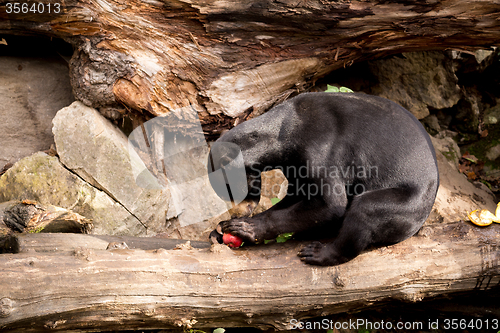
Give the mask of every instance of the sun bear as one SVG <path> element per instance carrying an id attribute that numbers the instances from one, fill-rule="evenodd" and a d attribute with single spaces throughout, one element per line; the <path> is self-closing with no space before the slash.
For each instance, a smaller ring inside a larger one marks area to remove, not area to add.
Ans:
<path id="1" fill-rule="evenodd" d="M 230 184 L 245 189 L 245 201 L 255 203 L 259 201 L 261 171 L 281 168 L 289 182 L 287 195 L 270 209 L 252 217 L 236 218 L 221 222 L 211 234 L 212 241 L 222 242 L 222 233 L 229 233 L 243 239 L 245 243 L 260 243 L 284 233 L 294 232 L 296 237 L 314 239 L 297 254 L 304 263 L 316 265 L 337 265 L 347 262 L 371 247 L 398 243 L 412 236 L 419 230 L 430 213 L 437 193 L 439 178 L 435 153 L 429 137 L 422 125 L 410 112 L 395 103 L 383 98 L 357 93 L 303 93 L 275 107 L 264 114 L 238 125 L 220 137 L 210 148 L 209 171 L 221 169 L 227 173 L 236 168 L 244 169 L 246 176 L 243 183 Z M 229 188 L 228 178 L 212 173 L 210 177 L 211 185 L 220 196 L 225 197 L 216 189 Z"/>

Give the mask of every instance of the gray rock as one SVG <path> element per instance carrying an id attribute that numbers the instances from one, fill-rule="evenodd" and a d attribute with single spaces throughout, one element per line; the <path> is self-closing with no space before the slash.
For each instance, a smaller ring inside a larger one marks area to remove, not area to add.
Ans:
<path id="1" fill-rule="evenodd" d="M 494 51 L 492 50 L 478 50 L 474 52 L 474 53 L 477 63 L 480 64 L 484 62 L 490 58 L 494 53 Z"/>
<path id="2" fill-rule="evenodd" d="M 481 101 L 481 92 L 478 91 L 476 87 L 463 87 L 463 97 L 457 104 L 456 109 L 456 113 L 453 114 L 455 125 L 456 123 L 456 129 L 461 132 L 468 132 L 472 133 L 477 131 L 480 121 L 480 111 L 484 108 Z"/>
<path id="3" fill-rule="evenodd" d="M 490 108 L 487 108 L 484 112 L 484 123 L 487 125 L 497 125 L 500 121 L 500 103 L 495 106 Z"/>
<path id="4" fill-rule="evenodd" d="M 435 115 L 430 115 L 421 120 L 424 126 L 425 126 L 427 131 L 432 134 L 437 134 L 441 129 L 438 117 Z"/>
<path id="5" fill-rule="evenodd" d="M 436 151 L 440 180 L 440 184 L 437 195 L 431 214 L 426 222 L 427 224 L 438 223 L 449 223 L 469 220 L 466 215 L 476 209 L 486 209 L 494 213 L 496 208 L 495 198 L 493 194 L 487 187 L 480 184 L 475 185 L 467 180 L 466 176 L 459 172 L 455 161 L 450 159 L 450 153 L 458 150 L 457 145 L 449 138 L 441 139 L 431 138 Z"/>
<path id="6" fill-rule="evenodd" d="M 404 58 L 395 57 L 387 59 L 370 62 L 370 71 L 378 78 L 379 83 L 373 87 L 371 93 L 383 97 L 387 98 L 400 104 L 414 114 L 419 120 L 429 115 L 429 107 L 436 109 L 450 108 L 458 102 L 461 96 L 457 77 L 455 76 L 453 68 L 445 63 L 446 57 L 442 52 L 415 52 L 403 54 Z"/>
<path id="7" fill-rule="evenodd" d="M 493 161 L 499 158 L 500 156 L 500 144 L 499 144 L 492 147 L 487 151 L 486 156 L 489 160 Z"/>
<path id="8" fill-rule="evenodd" d="M 430 136 L 433 145 L 435 149 L 443 155 L 451 166 L 458 171 L 459 164 L 459 160 L 462 154 L 461 155 L 460 149 L 457 143 L 450 137 L 448 137 L 443 135 L 439 135 L 435 137 L 434 136 Z"/>
<path id="9" fill-rule="evenodd" d="M 58 110 L 70 104 L 74 101 L 70 84 L 67 64 L 61 58 L 22 58 L 2 56 L 0 60 L 0 119 L 0 140 L 1 144 L 0 155 L 0 170 L 8 163 L 14 163 L 20 159 L 41 150 L 49 149 L 54 140 L 51 131 L 51 121 Z"/>
<path id="10" fill-rule="evenodd" d="M 127 137 L 98 112 L 94 109 L 86 106 L 80 102 L 75 102 L 69 106 L 60 110 L 53 121 L 53 130 L 57 151 L 63 164 L 87 182 L 98 189 L 104 191 L 144 224 L 149 234 L 153 234 L 164 231 L 170 195 L 168 189 L 147 189 L 137 185 L 132 169 Z"/>
<path id="11" fill-rule="evenodd" d="M 145 235 L 147 230 L 140 221 L 129 213 L 124 207 L 113 200 L 105 193 L 90 185 L 65 168 L 56 157 L 52 157 L 39 152 L 21 160 L 0 177 L 0 202 L 15 200 L 33 200 L 45 205 L 53 205 L 68 209 L 93 220 L 94 226 L 92 233 L 97 234 L 126 235 Z"/>

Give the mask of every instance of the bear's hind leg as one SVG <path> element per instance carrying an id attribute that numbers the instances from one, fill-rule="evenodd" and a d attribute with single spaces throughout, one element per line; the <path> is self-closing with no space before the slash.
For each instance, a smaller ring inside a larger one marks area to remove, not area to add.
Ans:
<path id="1" fill-rule="evenodd" d="M 300 251 L 298 255 L 305 263 L 316 265 L 338 265 L 353 259 L 364 250 L 373 245 L 397 243 L 415 234 L 424 222 L 428 215 L 432 206 L 432 195 L 424 195 L 415 187 L 406 186 L 401 188 L 391 188 L 369 191 L 355 197 L 345 215 L 343 223 L 336 238 L 330 242 L 324 243 L 316 241 L 310 244 Z"/>

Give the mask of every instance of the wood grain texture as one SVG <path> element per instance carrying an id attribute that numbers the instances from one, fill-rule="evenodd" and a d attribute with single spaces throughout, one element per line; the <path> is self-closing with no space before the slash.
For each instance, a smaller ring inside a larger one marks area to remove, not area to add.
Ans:
<path id="1" fill-rule="evenodd" d="M 25 247 L 22 253 L 0 255 L 0 327 L 3 332 L 12 332 L 23 328 L 27 332 L 37 332 L 49 328 L 53 331 L 123 329 L 172 328 L 196 323 L 193 327 L 238 327 L 247 326 L 285 330 L 292 318 L 301 319 L 359 309 L 372 305 L 380 305 L 393 299 L 414 302 L 444 294 L 496 287 L 500 284 L 500 225 L 480 229 L 464 222 L 454 224 L 424 227 L 420 234 L 402 243 L 365 253 L 348 263 L 335 267 L 314 267 L 303 264 L 295 254 L 303 244 L 292 242 L 231 250 L 219 245 L 215 250 L 187 248 L 175 250 L 150 250 L 130 249 L 104 250 L 100 241 L 83 246 L 72 236 L 72 251 L 68 252 L 58 241 L 59 252 L 41 252 Z"/>
<path id="2" fill-rule="evenodd" d="M 301 92 L 311 87 L 318 78 L 334 70 L 361 60 L 385 56 L 392 53 L 449 48 L 467 50 L 498 45 L 500 41 L 500 2 L 482 0 L 412 1 L 297 1 L 223 1 L 177 0 L 152 1 L 94 0 L 85 1 L 67 0 L 62 3 L 62 12 L 58 14 L 7 14 L 7 1 L 0 1 L 0 32 L 14 34 L 38 34 L 64 38 L 77 48 L 71 62 L 71 77 L 76 98 L 95 108 L 121 107 L 155 116 L 189 106 L 198 111 L 208 133 L 219 131 L 260 112 L 294 92 Z"/>

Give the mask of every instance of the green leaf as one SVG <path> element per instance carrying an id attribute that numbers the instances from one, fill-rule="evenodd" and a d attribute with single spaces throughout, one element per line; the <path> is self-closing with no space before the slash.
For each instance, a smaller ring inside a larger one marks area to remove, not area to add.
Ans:
<path id="1" fill-rule="evenodd" d="M 334 92 L 332 93 L 338 92 L 340 91 L 338 87 L 329 85 L 327 85 L 327 90 L 324 92 L 329 92 L 327 93 Z"/>
<path id="2" fill-rule="evenodd" d="M 354 93 L 352 92 L 354 91 L 346 87 L 340 87 L 340 92 L 350 93 Z"/>
<path id="3" fill-rule="evenodd" d="M 28 231 L 28 233 L 40 233 L 44 230 L 44 226 L 42 226 L 35 229 L 31 229 L 33 230 Z"/>
<path id="4" fill-rule="evenodd" d="M 332 93 L 342 92 L 345 93 L 353 93 L 354 91 L 349 88 L 345 87 L 340 87 L 340 88 L 335 86 L 329 85 L 327 85 L 327 90 L 326 88 L 325 92 Z"/>
<path id="5" fill-rule="evenodd" d="M 487 186 L 492 192 L 493 190 L 492 186 L 488 181 L 484 180 L 481 180 L 481 182 Z"/>
<path id="6" fill-rule="evenodd" d="M 295 233 L 291 232 L 289 233 L 280 234 L 276 239 L 276 242 L 279 243 L 283 243 L 290 239 L 293 235 Z"/>
<path id="7" fill-rule="evenodd" d="M 271 242 L 275 241 L 278 243 L 283 243 L 292 238 L 294 232 L 289 232 L 291 233 L 284 233 L 277 236 L 276 239 L 266 240 L 264 240 L 264 244 L 267 244 Z"/>
<path id="8" fill-rule="evenodd" d="M 477 163 L 477 159 L 470 158 L 466 157 L 463 158 L 473 163 Z"/>
<path id="9" fill-rule="evenodd" d="M 214 330 L 213 333 L 224 333 L 225 331 L 226 330 L 222 328 L 218 328 Z"/>
<path id="10" fill-rule="evenodd" d="M 278 203 L 278 202 L 282 200 L 278 198 L 271 198 L 271 202 L 273 206 L 274 205 Z"/>

